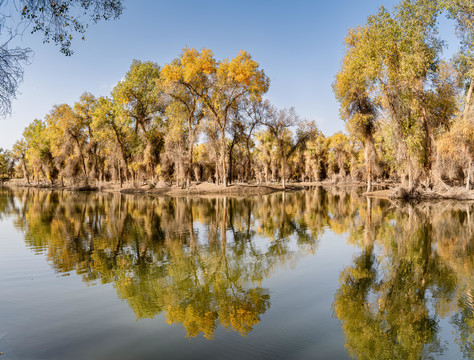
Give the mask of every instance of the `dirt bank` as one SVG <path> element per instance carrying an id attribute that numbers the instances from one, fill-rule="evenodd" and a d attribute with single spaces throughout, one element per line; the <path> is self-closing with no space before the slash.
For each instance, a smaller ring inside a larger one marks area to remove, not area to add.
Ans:
<path id="1" fill-rule="evenodd" d="M 474 200 L 474 190 L 469 191 L 464 188 L 447 188 L 443 190 L 438 190 L 419 188 L 414 189 L 410 191 L 401 187 L 394 187 L 394 188 L 363 193 L 364 195 L 376 198 L 385 198 L 407 200 L 436 200 L 440 199 L 453 200 Z"/>
<path id="2" fill-rule="evenodd" d="M 433 199 L 474 200 L 474 190 L 468 191 L 463 188 L 447 188 L 441 190 L 417 189 L 409 193 L 398 184 L 387 182 L 374 184 L 374 188 L 379 190 L 363 193 L 366 185 L 364 182 L 337 182 L 330 181 L 289 183 L 285 189 L 279 184 L 274 183 L 266 184 L 257 184 L 235 183 L 225 187 L 207 182 L 197 183 L 193 183 L 189 189 L 179 187 L 161 182 L 152 185 L 144 184 L 136 186 L 125 185 L 121 188 L 119 184 L 111 183 L 98 183 L 93 185 L 83 186 L 62 186 L 58 184 L 53 185 L 49 184 L 28 184 L 22 180 L 15 179 L 3 183 L 7 186 L 14 187 L 24 187 L 41 188 L 58 190 L 118 192 L 130 194 L 146 194 L 160 196 L 183 196 L 224 195 L 241 196 L 262 195 L 284 191 L 294 191 L 311 189 L 321 187 L 329 189 L 334 188 L 342 189 L 347 188 L 358 189 L 362 195 L 378 198 L 383 198 L 424 200 Z"/>
<path id="3" fill-rule="evenodd" d="M 199 183 L 194 183 L 187 189 L 164 183 L 158 183 L 152 186 L 145 184 L 136 186 L 124 185 L 122 188 L 119 184 L 111 183 L 99 183 L 87 186 L 76 186 L 72 185 L 68 186 L 62 186 L 59 184 L 29 184 L 22 180 L 15 180 L 6 181 L 4 185 L 10 187 L 22 187 L 74 191 L 88 191 L 119 192 L 129 194 L 144 194 L 155 195 L 178 196 L 223 194 L 243 196 L 268 194 L 284 190 L 282 186 L 277 184 L 243 184 L 245 183 L 232 184 L 226 187 L 207 182 Z M 303 187 L 287 186 L 287 191 L 304 189 Z"/>

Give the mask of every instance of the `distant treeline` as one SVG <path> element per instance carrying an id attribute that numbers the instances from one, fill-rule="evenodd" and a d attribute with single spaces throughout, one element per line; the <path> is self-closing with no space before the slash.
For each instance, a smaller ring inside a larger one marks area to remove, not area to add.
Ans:
<path id="1" fill-rule="evenodd" d="M 247 52 L 242 51 L 232 59 L 216 60 L 211 50 L 186 48 L 179 57 L 162 67 L 153 62 L 134 61 L 125 77 L 114 87 L 110 96 L 97 98 L 85 92 L 73 106 L 64 104 L 55 106 L 43 120 L 33 120 L 10 151 L 3 151 L 0 156 L 0 172 L 11 177 L 24 177 L 26 181 L 75 184 L 108 181 L 127 183 L 175 182 L 180 186 L 189 186 L 192 181 L 211 181 L 226 185 L 234 181 L 259 182 L 281 181 L 284 187 L 287 181 L 354 180 L 367 181 L 369 191 L 373 180 L 391 179 L 405 183 L 410 189 L 416 186 L 465 185 L 469 190 L 474 154 L 474 107 L 472 101 L 474 81 L 474 4 L 471 0 L 404 0 L 390 12 L 382 7 L 377 14 L 369 16 L 365 25 L 350 29 L 346 38 L 346 52 L 333 86 L 348 132 L 325 137 L 313 122 L 300 119 L 293 109 L 277 109 L 263 98 L 271 81 Z M 444 14 L 455 22 L 461 45 L 454 59 L 442 60 L 444 43 L 438 33 L 438 17 Z"/>

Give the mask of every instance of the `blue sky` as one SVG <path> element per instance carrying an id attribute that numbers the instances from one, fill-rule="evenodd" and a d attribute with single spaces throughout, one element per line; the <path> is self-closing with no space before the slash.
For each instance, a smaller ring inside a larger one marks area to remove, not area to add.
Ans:
<path id="1" fill-rule="evenodd" d="M 32 63 L 25 67 L 24 81 L 19 89 L 21 93 L 14 102 L 12 115 L 0 121 L 0 147 L 9 148 L 21 135 L 25 126 L 36 118 L 43 118 L 55 104 L 67 103 L 72 105 L 86 90 L 97 96 L 108 95 L 113 87 L 126 73 L 133 59 L 150 60 L 163 65 L 179 55 L 183 47 L 210 48 L 217 59 L 234 57 L 240 49 L 247 50 L 265 71 L 271 80 L 270 90 L 267 96 L 277 107 L 294 107 L 303 118 L 317 121 L 319 127 L 327 136 L 344 128 L 344 122 L 340 120 L 338 106 L 331 89 L 331 84 L 339 68 L 344 51 L 344 38 L 349 28 L 365 23 L 367 16 L 376 12 L 381 5 L 391 9 L 397 1 L 363 0 L 337 0 L 327 1 L 305 0 L 282 1 L 278 0 L 229 1 L 224 0 L 124 0 L 125 10 L 119 20 L 104 22 L 88 27 L 85 42 L 78 39 L 73 43 L 74 55 L 66 58 L 53 44 L 43 44 L 41 35 L 24 34 L 20 45 L 31 47 L 35 53 Z M 454 43 L 452 23 L 442 20 L 441 33 L 450 43 Z M 445 54 L 449 55 L 456 49 L 452 46 Z"/>

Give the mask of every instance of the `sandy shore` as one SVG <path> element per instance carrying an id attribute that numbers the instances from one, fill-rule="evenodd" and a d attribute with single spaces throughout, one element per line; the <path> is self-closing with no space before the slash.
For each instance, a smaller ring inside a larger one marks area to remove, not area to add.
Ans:
<path id="1" fill-rule="evenodd" d="M 284 191 L 294 191 L 303 190 L 321 187 L 328 188 L 359 188 L 362 195 L 378 198 L 417 199 L 415 200 L 437 199 L 474 200 L 474 190 L 468 191 L 463 188 L 451 188 L 441 192 L 437 192 L 432 190 L 419 190 L 409 193 L 403 192 L 399 185 L 390 182 L 373 184 L 375 189 L 381 189 L 368 192 L 364 192 L 366 184 L 363 182 L 340 182 L 336 183 L 331 181 L 289 183 L 284 190 L 281 184 L 274 183 L 262 184 L 233 183 L 226 187 L 207 182 L 197 183 L 193 183 L 188 189 L 179 187 L 160 182 L 152 186 L 145 184 L 138 186 L 125 185 L 121 188 L 119 184 L 111 183 L 99 183 L 95 185 L 85 186 L 65 186 L 45 184 L 27 184 L 24 180 L 16 179 L 5 182 L 4 185 L 11 187 L 26 187 L 75 191 L 88 191 L 119 192 L 127 194 L 145 194 L 161 196 L 193 196 L 214 195 L 241 196 L 262 195 Z"/>
<path id="2" fill-rule="evenodd" d="M 5 186 L 12 187 L 20 187 L 37 188 L 57 190 L 80 191 L 120 192 L 127 194 L 143 194 L 173 196 L 206 195 L 220 194 L 244 196 L 251 195 L 261 195 L 268 194 L 285 190 L 280 184 L 247 184 L 243 183 L 231 184 L 226 187 L 212 183 L 205 182 L 201 183 L 193 183 L 188 189 L 162 183 L 158 183 L 153 186 L 145 184 L 138 186 L 132 186 L 125 184 L 121 187 L 119 184 L 111 183 L 100 183 L 88 186 L 62 186 L 58 184 L 53 185 L 47 184 L 28 184 L 22 180 L 11 180 L 4 183 Z M 285 191 L 299 190 L 304 189 L 304 186 L 289 185 Z"/>
<path id="3" fill-rule="evenodd" d="M 145 184 L 138 186 L 132 186 L 124 184 L 121 188 L 119 184 L 111 183 L 100 183 L 88 186 L 62 186 L 58 184 L 53 185 L 49 184 L 27 184 L 24 180 L 16 179 L 5 182 L 5 186 L 14 187 L 23 187 L 75 191 L 88 191 L 119 192 L 129 194 L 144 194 L 170 196 L 211 195 L 232 195 L 239 196 L 262 195 L 284 191 L 296 191 L 320 187 L 355 188 L 363 188 L 366 184 L 359 182 L 341 182 L 336 184 L 330 181 L 318 182 L 309 182 L 289 183 L 284 190 L 282 185 L 278 183 L 259 184 L 235 183 L 231 184 L 226 187 L 207 182 L 197 183 L 193 183 L 188 189 L 179 187 L 160 182 L 152 186 Z"/>

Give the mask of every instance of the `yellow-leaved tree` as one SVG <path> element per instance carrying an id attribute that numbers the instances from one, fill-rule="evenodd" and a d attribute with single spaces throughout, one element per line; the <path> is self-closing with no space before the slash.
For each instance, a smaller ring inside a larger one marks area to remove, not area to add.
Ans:
<path id="1" fill-rule="evenodd" d="M 189 95 L 196 96 L 202 104 L 204 113 L 217 129 L 220 136 L 220 152 L 221 176 L 223 184 L 227 186 L 226 151 L 226 133 L 231 113 L 235 108 L 239 100 L 247 96 L 258 99 L 269 90 L 269 80 L 265 73 L 246 51 L 240 51 L 236 57 L 219 61 L 215 60 L 212 51 L 208 49 L 197 50 L 186 47 L 178 60 L 164 68 L 163 72 L 167 83 L 171 81 L 187 90 Z"/>

